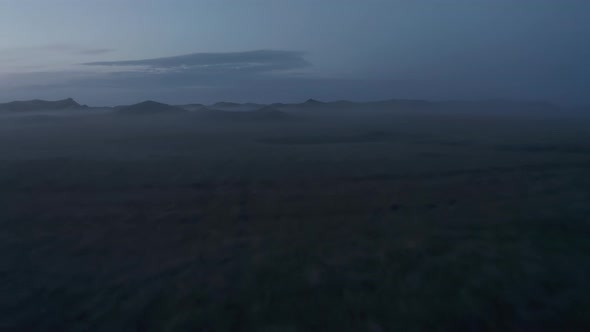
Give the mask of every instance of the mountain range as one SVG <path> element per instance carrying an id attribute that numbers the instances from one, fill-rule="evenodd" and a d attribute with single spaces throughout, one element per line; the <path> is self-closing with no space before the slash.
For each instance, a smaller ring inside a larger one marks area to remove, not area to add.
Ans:
<path id="1" fill-rule="evenodd" d="M 284 118 L 289 113 L 334 115 L 367 114 L 377 112 L 407 111 L 418 112 L 424 111 L 441 112 L 510 114 L 527 114 L 531 113 L 554 114 L 560 113 L 560 107 L 552 103 L 542 102 L 499 100 L 465 101 L 435 101 L 395 99 L 371 102 L 362 102 L 342 101 L 326 102 L 310 99 L 302 103 L 293 103 L 289 104 L 281 103 L 266 104 L 222 102 L 209 105 L 199 104 L 171 105 L 150 100 L 135 104 L 111 107 L 101 107 L 101 109 L 120 114 L 133 114 L 138 115 L 161 114 L 195 113 L 220 118 Z M 71 98 L 55 101 L 35 100 L 0 103 L 0 112 L 27 112 L 69 110 L 77 111 L 81 110 L 89 112 L 98 108 L 80 104 Z"/>

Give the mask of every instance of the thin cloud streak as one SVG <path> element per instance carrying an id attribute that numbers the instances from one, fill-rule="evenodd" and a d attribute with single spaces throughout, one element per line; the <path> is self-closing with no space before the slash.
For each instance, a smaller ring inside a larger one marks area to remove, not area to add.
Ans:
<path id="1" fill-rule="evenodd" d="M 258 71 L 287 70 L 298 69 L 312 66 L 304 57 L 304 53 L 292 51 L 266 50 L 256 50 L 258 51 L 240 52 L 214 53 L 196 53 L 184 55 L 149 59 L 117 61 L 107 61 L 84 63 L 84 65 L 91 66 L 143 66 L 151 68 L 171 69 L 174 68 L 184 69 L 199 68 L 218 68 L 230 70 L 233 69 L 254 68 Z"/>

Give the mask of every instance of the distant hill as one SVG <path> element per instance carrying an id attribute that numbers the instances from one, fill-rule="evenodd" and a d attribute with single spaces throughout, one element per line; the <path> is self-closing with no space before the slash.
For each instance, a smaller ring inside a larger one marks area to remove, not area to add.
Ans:
<path id="1" fill-rule="evenodd" d="M 206 106 L 202 104 L 186 104 L 184 105 L 173 105 L 176 107 L 189 111 L 198 111 L 203 109 L 207 107 Z"/>
<path id="2" fill-rule="evenodd" d="M 307 101 L 300 105 L 307 106 L 321 106 L 326 105 L 326 103 L 313 99 L 308 99 Z"/>
<path id="3" fill-rule="evenodd" d="M 265 106 L 259 109 L 251 111 L 228 111 L 205 108 L 203 108 L 197 113 L 208 119 L 234 121 L 246 121 L 253 120 L 257 121 L 274 120 L 282 120 L 290 117 L 289 115 L 273 107 Z"/>
<path id="4" fill-rule="evenodd" d="M 308 99 L 307 101 L 300 103 L 272 103 L 266 107 L 271 107 L 277 110 L 282 111 L 299 111 L 304 110 L 308 111 L 317 110 L 324 108 L 331 105 L 331 103 L 327 103 L 313 99 Z"/>
<path id="5" fill-rule="evenodd" d="M 289 117 L 290 116 L 286 113 L 274 107 L 270 106 L 264 106 L 259 109 L 255 111 L 249 112 L 255 117 L 269 119 L 284 119 Z"/>
<path id="6" fill-rule="evenodd" d="M 184 112 L 200 112 L 217 118 L 250 119 L 260 118 L 264 119 L 285 117 L 289 114 L 298 114 L 308 116 L 330 117 L 335 116 L 348 116 L 383 115 L 412 112 L 425 113 L 488 115 L 520 115 L 534 114 L 555 115 L 569 112 L 573 114 L 582 114 L 586 112 L 578 109 L 562 109 L 557 105 L 547 102 L 504 100 L 499 99 L 466 101 L 462 100 L 438 101 L 403 99 L 395 99 L 367 102 L 354 102 L 345 100 L 325 102 L 314 99 L 310 99 L 301 103 L 275 103 L 268 105 L 252 103 L 219 102 L 209 106 L 201 104 L 170 105 L 149 100 L 138 104 L 121 106 L 105 109 L 124 114 L 168 114 Z M 9 112 L 19 112 L 65 110 L 92 109 L 85 105 L 78 104 L 72 97 L 64 100 L 52 101 L 39 100 L 17 101 L 0 104 L 0 111 Z M 238 115 L 234 113 L 248 113 L 244 115 Z"/>
<path id="7" fill-rule="evenodd" d="M 402 99 L 396 99 L 368 102 L 354 102 L 341 100 L 332 102 L 324 102 L 311 99 L 303 103 L 285 104 L 277 103 L 269 105 L 279 110 L 294 114 L 299 114 L 307 116 L 319 116 L 323 117 L 346 116 L 386 115 L 404 113 L 430 113 L 453 114 L 488 115 L 517 115 L 536 114 L 553 115 L 560 114 L 560 107 L 554 104 L 546 102 L 503 100 L 449 101 L 437 101 Z"/>
<path id="8" fill-rule="evenodd" d="M 560 107 L 554 104 L 547 102 L 525 101 L 501 100 L 483 100 L 479 101 L 453 101 L 436 103 L 436 105 L 442 109 L 449 110 L 453 110 L 471 112 L 488 112 L 514 114 L 525 113 L 557 113 L 560 109 Z"/>
<path id="9" fill-rule="evenodd" d="M 266 106 L 268 105 L 256 103 L 246 103 L 244 104 L 243 105 L 243 106 L 252 108 L 256 109 L 257 108 L 261 108 Z"/>
<path id="10" fill-rule="evenodd" d="M 212 105 L 211 104 L 211 108 L 231 108 L 240 107 L 241 105 L 242 104 L 231 102 L 219 102 Z"/>
<path id="11" fill-rule="evenodd" d="M 119 106 L 115 107 L 115 112 L 122 114 L 165 114 L 182 113 L 187 111 L 183 108 L 153 101 L 146 101 L 137 104 L 124 106 Z"/>
<path id="12" fill-rule="evenodd" d="M 488 112 L 503 113 L 540 112 L 551 112 L 560 110 L 559 106 L 546 102 L 524 101 L 502 100 L 482 100 L 466 101 L 464 100 L 438 101 L 416 100 L 406 99 L 394 99 L 383 101 L 366 103 L 369 105 L 384 107 L 392 109 L 423 111 L 442 111 L 463 112 L 484 113 Z"/>
<path id="13" fill-rule="evenodd" d="M 63 110 L 78 109 L 82 109 L 89 108 L 85 105 L 81 105 L 71 98 L 55 101 L 36 100 L 22 101 L 15 101 L 7 103 L 0 104 L 0 111 L 24 112 L 31 111 Z"/>
<path id="14" fill-rule="evenodd" d="M 219 102 L 209 106 L 210 109 L 226 111 L 254 111 L 260 108 L 266 106 L 262 104 L 251 103 L 247 103 L 243 104 L 230 102 Z"/>

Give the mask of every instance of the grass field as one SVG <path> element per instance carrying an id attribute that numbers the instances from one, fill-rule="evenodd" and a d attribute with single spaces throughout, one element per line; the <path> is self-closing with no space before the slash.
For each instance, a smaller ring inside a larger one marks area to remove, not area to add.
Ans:
<path id="1" fill-rule="evenodd" d="M 0 331 L 555 331 L 586 331 L 590 329 L 590 136 L 588 119 L 451 114 L 397 114 L 330 121 L 324 118 L 300 117 L 262 122 L 205 120 L 192 115 L 125 117 L 103 114 L 79 116 L 3 116 L 0 131 Z"/>

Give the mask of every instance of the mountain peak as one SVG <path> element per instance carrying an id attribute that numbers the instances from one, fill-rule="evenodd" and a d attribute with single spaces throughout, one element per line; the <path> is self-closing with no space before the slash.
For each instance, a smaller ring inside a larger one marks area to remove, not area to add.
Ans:
<path id="1" fill-rule="evenodd" d="M 147 100 L 136 104 L 133 105 L 135 106 L 169 106 L 169 105 L 162 103 L 151 100 Z"/>
<path id="2" fill-rule="evenodd" d="M 309 99 L 303 104 L 310 105 L 318 105 L 323 104 L 325 103 L 314 99 Z"/>
<path id="3" fill-rule="evenodd" d="M 119 113 L 132 114 L 146 114 L 169 113 L 174 113 L 185 112 L 185 110 L 181 108 L 151 100 L 147 100 L 133 105 L 121 106 L 116 107 Z"/>
<path id="4" fill-rule="evenodd" d="M 233 102 L 218 102 L 212 105 L 214 107 L 237 107 L 241 106 L 241 104 Z"/>

